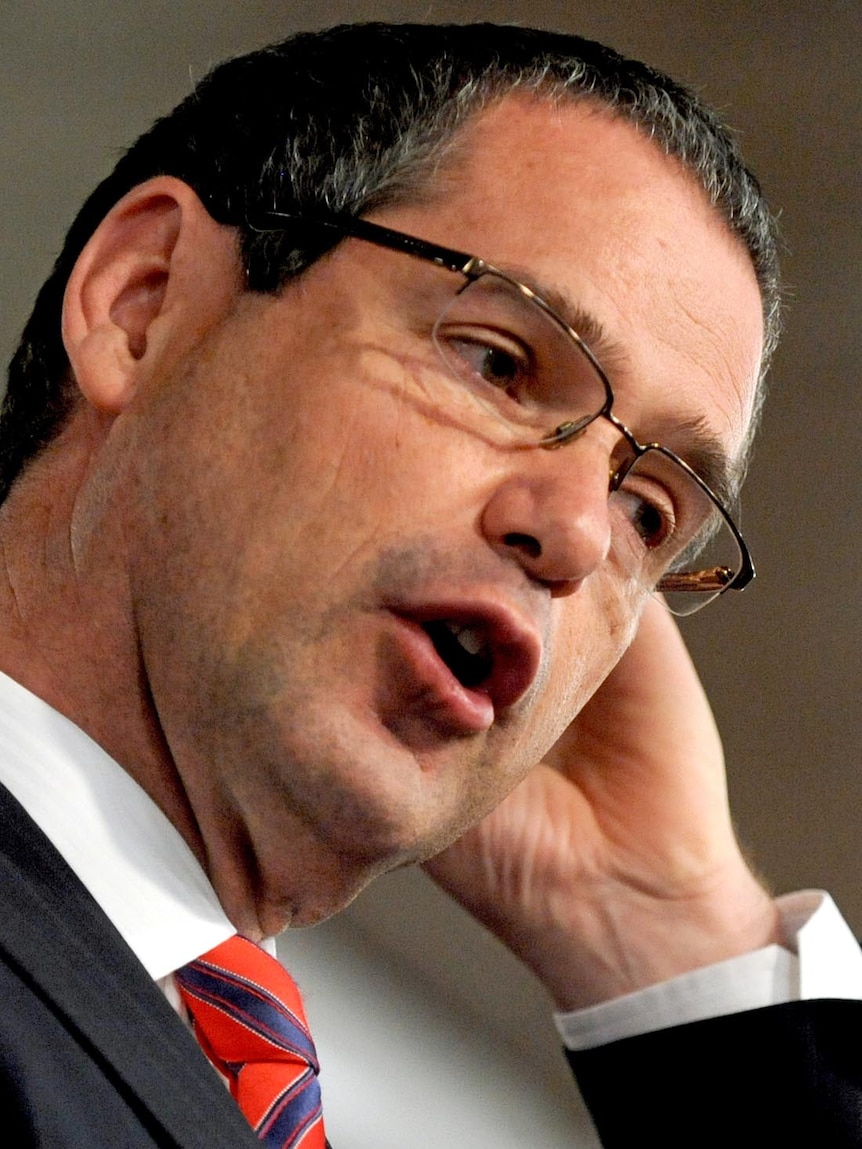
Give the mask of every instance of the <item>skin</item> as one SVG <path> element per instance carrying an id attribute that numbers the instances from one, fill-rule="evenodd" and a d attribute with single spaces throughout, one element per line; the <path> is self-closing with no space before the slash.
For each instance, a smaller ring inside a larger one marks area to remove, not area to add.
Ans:
<path id="1" fill-rule="evenodd" d="M 562 452 L 515 451 L 498 432 L 451 412 L 415 364 L 413 330 L 438 292 L 455 290 L 458 278 L 357 241 L 346 241 L 277 298 L 244 294 L 232 233 L 215 225 L 187 186 L 164 177 L 134 190 L 103 222 L 77 264 L 66 295 L 63 335 L 83 401 L 62 436 L 17 482 L 0 516 L 4 571 L 2 667 L 84 727 L 143 785 L 197 852 L 236 928 L 254 938 L 335 913 L 381 870 L 437 856 L 431 872 L 535 969 L 560 1005 L 583 1004 L 769 940 L 775 928 L 771 904 L 740 858 L 726 813 L 718 738 L 673 623 L 610 571 L 606 476 L 617 436 L 602 420 Z M 697 420 L 733 461 L 745 442 L 762 341 L 760 295 L 747 257 L 686 174 L 631 128 L 586 105 L 556 107 L 511 97 L 467 130 L 457 157 L 428 201 L 378 212 L 377 221 L 486 258 L 567 295 L 605 328 L 619 416 L 643 439 L 661 439 L 684 456 L 696 445 L 679 420 Z M 419 623 L 431 613 L 490 625 L 519 685 L 503 687 L 492 711 L 442 679 Z M 621 919 L 644 931 L 643 957 L 622 958 Z M 684 937 L 669 959 L 662 921 Z"/>

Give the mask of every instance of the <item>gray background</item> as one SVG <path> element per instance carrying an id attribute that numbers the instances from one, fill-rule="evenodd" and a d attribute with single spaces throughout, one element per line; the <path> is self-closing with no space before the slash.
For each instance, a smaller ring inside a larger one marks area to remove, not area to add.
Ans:
<path id="1" fill-rule="evenodd" d="M 0 0 L 0 179 L 2 187 L 0 306 L 0 352 L 8 352 L 75 207 L 128 141 L 182 96 L 212 62 L 290 32 L 345 19 L 512 20 L 579 32 L 646 59 L 696 86 L 741 131 L 747 155 L 782 214 L 791 305 L 787 335 L 773 372 L 772 392 L 745 499 L 744 527 L 758 564 L 759 580 L 742 597 L 718 604 L 687 625 L 687 633 L 712 697 L 727 748 L 731 792 L 739 830 L 762 872 L 777 890 L 820 884 L 833 890 L 854 927 L 862 931 L 862 882 L 857 881 L 862 780 L 859 708 L 862 550 L 858 488 L 860 333 L 860 67 L 862 6 L 858 1 L 723 3 L 572 3 L 282 2 L 251 0 L 241 5 L 204 0 Z M 456 947 L 477 991 L 512 972 L 487 941 L 414 879 L 398 875 L 356 906 L 344 921 L 296 944 L 297 959 L 319 965 L 312 950 L 383 937 L 395 962 L 419 976 L 431 997 L 438 991 L 468 1017 L 470 1008 L 446 980 L 446 956 Z M 486 1026 L 518 1045 L 506 1014 L 511 994 L 479 1010 Z"/>

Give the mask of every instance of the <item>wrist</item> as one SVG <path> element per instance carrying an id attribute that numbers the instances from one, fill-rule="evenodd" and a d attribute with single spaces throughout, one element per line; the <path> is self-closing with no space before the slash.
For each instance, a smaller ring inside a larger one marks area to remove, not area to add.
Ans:
<path id="1" fill-rule="evenodd" d="M 511 945 L 548 990 L 559 1010 L 567 1011 L 585 1008 L 671 979 L 685 973 L 782 941 L 779 915 L 773 900 L 747 870 L 747 877 L 706 896 L 661 899 L 639 891 L 611 891 L 585 909 L 582 902 L 570 912 L 561 912 L 542 930 Z"/>

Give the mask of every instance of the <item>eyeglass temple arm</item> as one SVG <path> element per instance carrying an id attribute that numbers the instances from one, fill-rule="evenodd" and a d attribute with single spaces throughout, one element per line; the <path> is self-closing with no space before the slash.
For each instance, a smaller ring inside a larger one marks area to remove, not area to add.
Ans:
<path id="1" fill-rule="evenodd" d="M 683 592 L 723 592 L 730 589 L 742 590 L 753 580 L 755 573 L 752 565 L 744 564 L 736 576 L 730 568 L 723 566 L 713 567 L 694 572 L 669 573 L 660 579 L 656 588 L 660 593 Z"/>
<path id="2" fill-rule="evenodd" d="M 433 263 L 448 270 L 465 274 L 475 274 L 485 265 L 477 257 L 420 239 L 359 218 L 349 217 L 334 218 L 314 217 L 276 212 L 265 212 L 250 225 L 255 231 L 284 230 L 286 220 L 333 231 L 342 237 L 353 237 Z"/>

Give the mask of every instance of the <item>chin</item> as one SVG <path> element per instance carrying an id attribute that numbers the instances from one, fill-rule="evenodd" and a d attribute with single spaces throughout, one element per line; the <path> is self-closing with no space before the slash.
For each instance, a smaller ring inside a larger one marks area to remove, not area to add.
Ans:
<path id="1" fill-rule="evenodd" d="M 258 907 L 257 917 L 264 936 L 273 936 L 291 928 L 302 928 L 317 925 L 345 909 L 374 879 L 397 865 L 383 863 L 358 865 L 355 859 L 344 857 L 333 857 L 328 865 L 320 865 L 311 872 L 303 872 L 301 885 L 297 888 L 294 873 L 290 874 L 289 888 L 285 889 L 287 882 L 278 883 L 280 890 L 263 891 Z"/>

